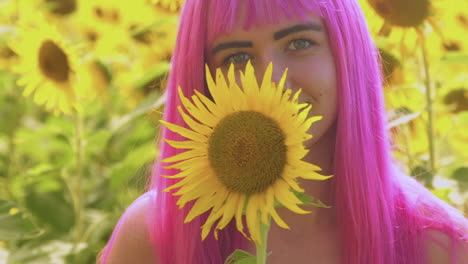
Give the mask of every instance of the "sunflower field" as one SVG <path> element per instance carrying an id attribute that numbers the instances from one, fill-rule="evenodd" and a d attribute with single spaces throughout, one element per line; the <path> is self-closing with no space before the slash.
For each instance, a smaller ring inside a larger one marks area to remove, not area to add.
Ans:
<path id="1" fill-rule="evenodd" d="M 0 0 L 0 264 L 95 263 L 98 252 L 105 246 L 116 223 L 127 206 L 144 191 L 154 160 L 158 157 L 159 125 L 165 101 L 164 89 L 176 36 L 179 13 L 184 0 Z M 382 57 L 389 128 L 393 136 L 393 153 L 403 170 L 420 181 L 436 195 L 468 215 L 468 79 L 468 0 L 359 0 Z"/>

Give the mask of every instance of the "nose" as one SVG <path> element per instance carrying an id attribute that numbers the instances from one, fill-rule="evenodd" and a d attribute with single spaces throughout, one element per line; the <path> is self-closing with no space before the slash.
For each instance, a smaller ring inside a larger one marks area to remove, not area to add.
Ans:
<path id="1" fill-rule="evenodd" d="M 272 77 L 271 81 L 278 85 L 285 72 L 286 69 L 288 68 L 286 63 L 283 63 L 281 60 L 268 58 L 261 61 L 262 62 L 257 61 L 256 65 L 254 65 L 256 77 L 260 86 L 266 71 L 270 63 L 274 64 L 273 65 L 272 72 Z M 292 83 L 291 81 L 289 69 L 288 70 L 285 81 L 284 88 L 285 89 L 291 89 L 292 87 Z"/>

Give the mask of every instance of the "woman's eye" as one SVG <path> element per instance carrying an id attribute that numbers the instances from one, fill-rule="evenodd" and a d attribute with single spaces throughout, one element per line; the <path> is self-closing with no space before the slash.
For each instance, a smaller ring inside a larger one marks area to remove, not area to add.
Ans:
<path id="1" fill-rule="evenodd" d="M 306 39 L 297 39 L 290 42 L 289 45 L 288 49 L 293 50 L 300 50 L 305 49 L 314 44 L 314 42 Z"/>
<path id="2" fill-rule="evenodd" d="M 224 64 L 230 65 L 231 63 L 235 65 L 242 64 L 246 62 L 250 59 L 250 56 L 248 54 L 244 53 L 239 53 L 228 56 L 224 61 Z"/>

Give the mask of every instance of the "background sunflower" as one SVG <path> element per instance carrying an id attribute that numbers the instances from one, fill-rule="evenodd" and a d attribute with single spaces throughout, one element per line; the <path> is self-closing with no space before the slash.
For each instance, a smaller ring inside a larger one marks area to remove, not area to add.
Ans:
<path id="1" fill-rule="evenodd" d="M 18 39 L 12 42 L 10 47 L 18 56 L 18 63 L 13 70 L 21 75 L 18 84 L 26 87 L 23 93 L 26 97 L 34 93 L 34 101 L 41 105 L 45 105 L 46 109 L 52 111 L 56 114 L 62 112 L 69 115 L 77 102 L 78 97 L 85 96 L 86 85 L 82 81 L 83 76 L 80 76 L 81 71 L 77 59 L 77 50 L 66 44 L 64 40 L 54 28 L 45 24 L 41 24 L 34 28 L 28 27 L 18 29 Z"/>
<path id="2" fill-rule="evenodd" d="M 184 0 L 151 0 L 152 2 L 153 3 L 172 12 L 179 12 L 184 2 Z"/>

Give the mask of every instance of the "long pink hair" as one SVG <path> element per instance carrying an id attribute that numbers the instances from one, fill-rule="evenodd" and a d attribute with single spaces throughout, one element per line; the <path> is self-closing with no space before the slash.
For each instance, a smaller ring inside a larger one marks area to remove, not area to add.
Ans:
<path id="1" fill-rule="evenodd" d="M 167 101 L 163 120 L 185 126 L 176 109 L 180 103 L 176 89 L 180 85 L 185 95 L 193 95 L 195 89 L 205 94 L 204 66 L 207 52 L 217 36 L 231 31 L 244 4 L 247 12 L 245 23 L 245 29 L 264 24 L 275 23 L 285 17 L 298 17 L 306 19 L 307 14 L 313 13 L 322 17 L 326 26 L 335 62 L 338 81 L 338 108 L 337 133 L 334 162 L 334 176 L 331 180 L 341 239 L 342 259 L 344 263 L 359 264 L 424 263 L 424 230 L 429 228 L 444 232 L 450 239 L 453 248 L 466 237 L 467 220 L 457 210 L 437 198 L 415 180 L 397 169 L 396 162 L 391 156 L 391 139 L 386 128 L 387 124 L 383 96 L 380 56 L 369 33 L 365 19 L 356 0 L 187 0 L 182 11 L 177 42 L 172 60 L 172 66 L 167 89 Z M 177 197 L 162 191 L 176 181 L 160 176 L 176 174 L 176 171 L 164 169 L 160 160 L 180 152 L 161 141 L 159 158 L 155 165 L 148 194 L 154 202 L 148 216 L 148 228 L 153 246 L 159 258 L 159 263 L 169 264 L 221 264 L 236 248 L 245 248 L 246 241 L 234 226 L 230 225 L 221 232 L 218 241 L 211 234 L 203 243 L 200 238 L 200 227 L 206 218 L 207 213 L 184 225 L 184 220 L 191 206 L 180 209 L 176 206 Z M 109 242 L 101 256 L 101 264 L 105 263 L 120 225 L 126 218 L 125 213 L 117 225 Z M 161 127 L 162 139 L 182 140 L 180 136 Z M 451 250 L 451 256 L 455 259 L 457 251 Z"/>

